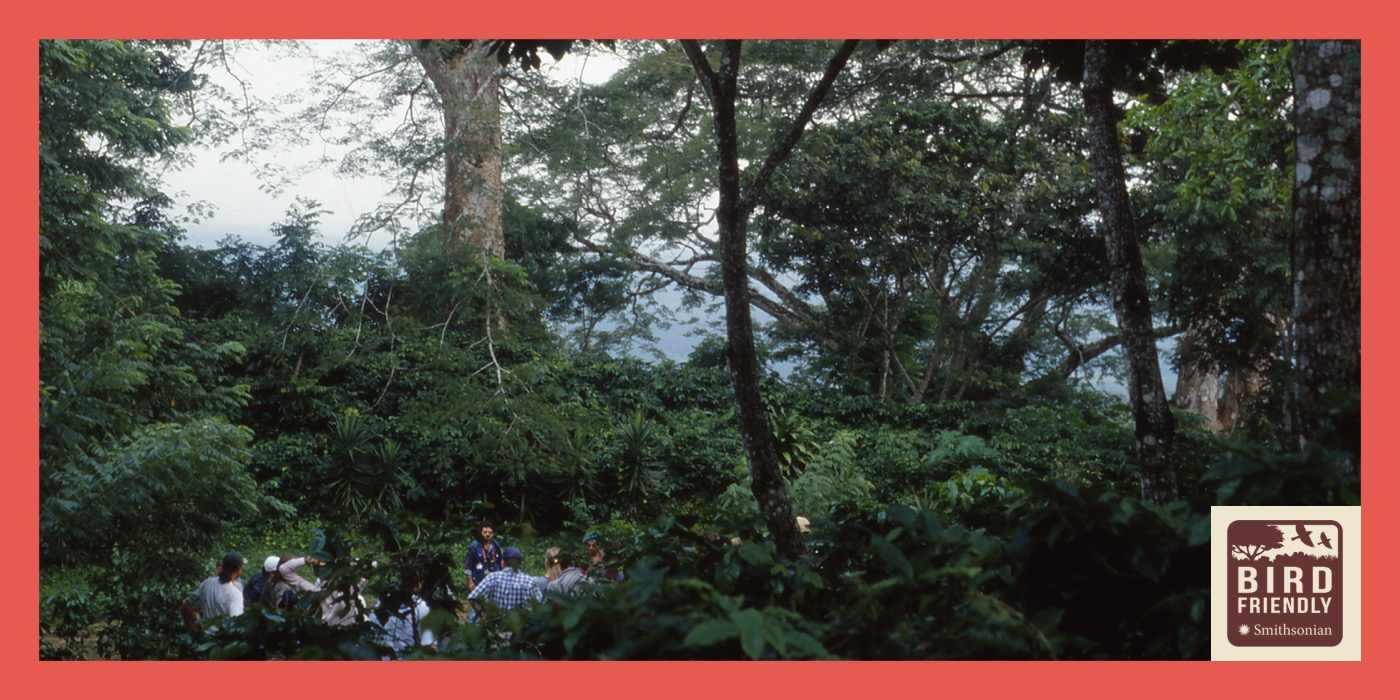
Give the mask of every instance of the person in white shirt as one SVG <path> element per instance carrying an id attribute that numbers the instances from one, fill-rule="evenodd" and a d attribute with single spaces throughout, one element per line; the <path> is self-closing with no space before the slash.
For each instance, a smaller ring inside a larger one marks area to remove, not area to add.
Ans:
<path id="1" fill-rule="evenodd" d="M 241 587 L 238 583 L 244 563 L 242 555 L 236 552 L 228 552 L 219 563 L 217 575 L 202 582 L 199 587 L 182 602 L 181 612 L 187 625 L 194 630 L 199 630 L 199 620 L 220 616 L 236 617 L 244 612 L 244 605 Z"/>
<path id="2" fill-rule="evenodd" d="M 323 567 L 326 563 L 308 556 L 285 559 L 280 562 L 277 568 L 277 573 L 297 594 L 322 590 L 319 581 L 314 583 L 300 575 L 299 570 L 309 564 L 316 568 Z"/>
<path id="3" fill-rule="evenodd" d="M 271 577 L 265 585 L 260 601 L 267 608 L 289 608 L 295 603 L 299 595 L 320 590 L 320 582 L 313 583 L 300 575 L 299 570 L 309 564 L 319 568 L 326 563 L 310 557 L 294 557 L 290 555 L 280 557 Z"/>
<path id="4" fill-rule="evenodd" d="M 386 644 L 397 654 L 401 654 L 416 646 L 432 646 L 436 641 L 433 632 L 429 629 L 422 627 L 422 620 L 430 613 L 430 608 L 421 596 L 422 581 L 417 579 L 412 588 L 413 592 L 409 603 L 400 607 L 396 611 L 388 613 L 387 618 L 382 621 L 383 637 Z M 381 598 L 379 604 L 385 602 Z"/>

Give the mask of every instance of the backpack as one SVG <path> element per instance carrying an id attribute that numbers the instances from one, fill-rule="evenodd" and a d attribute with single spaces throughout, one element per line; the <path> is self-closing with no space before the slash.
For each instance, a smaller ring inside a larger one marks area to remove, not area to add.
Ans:
<path id="1" fill-rule="evenodd" d="M 259 601 L 266 607 L 274 609 L 288 609 L 296 603 L 296 593 L 289 583 L 279 577 L 274 577 L 274 580 L 265 585 Z"/>

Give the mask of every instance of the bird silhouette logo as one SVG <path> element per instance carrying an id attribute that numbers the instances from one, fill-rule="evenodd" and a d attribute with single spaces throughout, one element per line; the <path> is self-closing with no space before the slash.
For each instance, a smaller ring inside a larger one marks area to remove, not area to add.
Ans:
<path id="1" fill-rule="evenodd" d="M 1339 653 L 1355 634 L 1348 623 L 1358 602 L 1354 590 L 1347 585 L 1357 574 L 1342 557 L 1348 549 L 1354 562 L 1356 537 L 1349 535 L 1344 539 L 1344 523 L 1322 517 L 1331 511 L 1302 511 L 1307 518 L 1295 518 L 1282 511 L 1261 511 L 1259 515 L 1279 513 L 1278 517 L 1254 519 L 1256 510 L 1213 509 L 1212 516 L 1228 520 L 1223 528 L 1213 528 L 1213 536 L 1225 530 L 1221 545 L 1212 538 L 1212 555 L 1218 558 L 1212 574 L 1212 599 L 1223 598 L 1225 612 L 1219 624 L 1212 620 L 1212 630 L 1220 636 L 1218 645 L 1212 636 L 1212 659 L 1285 658 L 1287 653 L 1326 648 Z M 1232 656 L 1233 649 L 1252 648 L 1250 655 Z M 1318 659 L 1331 658 L 1319 652 Z M 1346 512 L 1348 518 L 1359 517 Z M 1278 650 L 1279 656 L 1268 656 Z"/>

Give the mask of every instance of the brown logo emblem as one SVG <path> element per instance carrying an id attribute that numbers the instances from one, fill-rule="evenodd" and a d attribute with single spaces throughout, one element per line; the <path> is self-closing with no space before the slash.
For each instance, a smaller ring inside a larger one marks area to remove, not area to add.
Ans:
<path id="1" fill-rule="evenodd" d="M 1237 647 L 1329 647 L 1338 645 L 1343 637 L 1343 532 L 1340 523 L 1330 520 L 1236 520 L 1228 526 L 1227 634 L 1229 643 Z"/>

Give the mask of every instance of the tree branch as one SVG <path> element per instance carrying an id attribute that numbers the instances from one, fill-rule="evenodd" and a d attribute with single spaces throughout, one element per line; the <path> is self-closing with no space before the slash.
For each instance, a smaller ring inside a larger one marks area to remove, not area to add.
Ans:
<path id="1" fill-rule="evenodd" d="M 853 52 L 859 40 L 846 40 L 829 62 L 822 78 L 813 89 L 785 137 L 775 147 L 754 177 L 741 203 L 741 211 L 745 216 L 756 207 L 758 199 L 775 169 L 788 155 L 795 146 L 818 108 Z"/>
<path id="2" fill-rule="evenodd" d="M 715 83 L 716 75 L 698 42 L 694 40 L 681 40 L 680 43 L 695 71 L 698 80 L 712 105 L 715 100 Z"/>
<path id="3" fill-rule="evenodd" d="M 660 275 L 691 290 L 722 297 L 724 292 L 722 285 L 687 272 L 690 265 L 696 262 L 713 261 L 697 257 L 688 260 L 686 270 L 636 251 L 630 250 L 622 254 L 635 268 Z M 795 308 L 791 308 L 766 296 L 756 293 L 750 286 L 750 304 L 771 316 L 781 324 L 798 325 L 815 320 L 815 312 L 805 305 Z M 600 256 L 615 255 L 616 253 L 576 233 L 574 240 L 591 252 Z M 823 341 L 825 345 L 831 341 Z"/>
<path id="4" fill-rule="evenodd" d="M 1068 378 L 1079 368 L 1101 355 L 1121 345 L 1125 341 L 1120 333 L 1113 334 L 1088 345 L 1083 345 L 1057 327 L 1054 332 L 1070 351 L 1059 371 L 1061 378 Z M 1185 329 L 1176 323 L 1153 329 L 1152 335 L 1156 339 L 1166 338 L 1182 333 Z"/>

